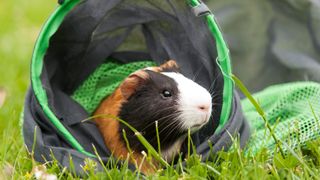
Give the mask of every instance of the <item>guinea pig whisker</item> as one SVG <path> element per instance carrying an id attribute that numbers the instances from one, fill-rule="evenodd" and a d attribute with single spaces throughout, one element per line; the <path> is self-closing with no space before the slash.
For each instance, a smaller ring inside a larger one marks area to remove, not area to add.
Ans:
<path id="1" fill-rule="evenodd" d="M 220 100 L 218 99 L 223 97 L 218 94 L 213 94 L 212 97 L 212 99 L 216 100 Z"/>
<path id="2" fill-rule="evenodd" d="M 166 116 L 164 116 L 155 120 L 156 121 L 160 122 L 161 120 L 166 119 L 170 117 L 175 116 L 180 114 L 180 112 L 175 112 Z"/>
<path id="3" fill-rule="evenodd" d="M 213 91 L 213 90 L 215 86 L 214 86 L 216 83 L 217 78 L 218 80 L 218 76 L 216 77 L 215 78 L 211 84 L 209 88 L 209 92 Z"/>
<path id="4" fill-rule="evenodd" d="M 212 112 L 213 114 L 217 114 L 217 112 L 218 114 L 217 109 L 213 109 Z"/>
<path id="5" fill-rule="evenodd" d="M 156 121 L 160 122 L 164 120 L 169 119 L 173 117 L 177 116 L 181 113 L 179 112 L 175 112 L 166 116 L 164 116 L 155 120 Z"/>
<path id="6" fill-rule="evenodd" d="M 218 79 L 221 78 L 222 74 L 218 74 L 217 77 L 216 75 L 210 86 L 209 91 L 209 92 L 213 92 L 211 91 L 216 90 L 214 89 L 219 87 L 217 86 L 215 86 L 217 82 Z"/>
<path id="7" fill-rule="evenodd" d="M 152 115 L 155 116 L 156 116 L 163 112 L 164 112 L 168 110 L 174 109 L 177 107 L 175 106 L 169 106 L 171 107 L 167 107 L 158 111 L 154 114 Z"/>
<path id="8" fill-rule="evenodd" d="M 165 132 L 168 128 L 173 126 L 174 127 L 176 128 L 171 128 L 170 132 L 168 133 L 167 132 L 165 138 L 161 139 L 160 138 L 160 142 L 167 138 L 168 134 L 170 134 L 173 132 L 174 129 L 175 131 L 177 126 L 174 125 L 179 123 L 175 117 L 172 121 L 163 128 L 161 128 L 158 126 L 161 130 L 159 133 L 160 137 L 164 131 Z M 152 141 L 156 138 L 158 137 L 154 136 L 150 141 Z"/>
<path id="9" fill-rule="evenodd" d="M 170 110 L 175 108 L 175 106 L 171 106 L 169 107 L 168 107 L 161 109 L 154 114 L 152 115 L 155 116 L 165 111 Z M 145 106 L 151 106 L 146 104 L 142 106 L 140 106 L 140 107 L 135 109 L 133 112 L 133 113 L 137 112 L 141 112 L 142 109 L 145 109 Z"/>
<path id="10" fill-rule="evenodd" d="M 176 118 L 172 118 L 171 121 L 170 121 L 166 123 L 161 123 L 159 127 L 160 130 L 159 133 L 160 134 L 167 128 L 174 124 L 175 122 L 176 124 Z"/>
<path id="11" fill-rule="evenodd" d="M 219 101 L 223 98 L 222 94 L 214 94 L 212 97 L 213 102 Z"/>
<path id="12" fill-rule="evenodd" d="M 218 91 L 212 91 L 214 92 L 210 92 L 211 97 L 214 98 L 215 95 L 219 95 L 221 93 Z"/>
<path id="13" fill-rule="evenodd" d="M 201 71 L 204 66 L 202 63 L 202 65 L 199 69 L 198 67 L 198 71 L 197 69 L 194 75 L 193 74 L 192 80 L 195 81 L 199 75 Z"/>
<path id="14" fill-rule="evenodd" d="M 217 93 L 215 95 L 214 92 L 211 96 L 214 101 L 215 101 L 219 100 L 223 98 L 223 96 Z"/>
<path id="15" fill-rule="evenodd" d="M 154 114 L 152 115 L 155 117 L 164 112 L 172 109 L 176 109 L 176 107 L 174 106 L 170 107 L 168 107 L 164 109 L 162 109 L 159 111 L 158 111 Z M 170 114 L 168 115 L 173 115 L 177 112 L 172 113 L 174 114 Z M 165 116 L 166 117 L 161 117 L 161 119 L 167 117 Z M 158 120 L 159 122 L 159 119 Z"/>
<path id="16" fill-rule="evenodd" d="M 146 125 L 141 131 L 143 131 L 150 127 L 152 125 L 156 126 L 155 125 L 155 121 L 156 121 L 160 122 L 161 120 L 176 116 L 178 115 L 178 113 L 175 113 L 168 115 L 155 120 L 152 122 Z M 160 123 L 158 127 L 162 126 L 161 125 Z"/>
<path id="17" fill-rule="evenodd" d="M 168 124 L 162 129 L 161 130 L 159 133 L 160 134 L 168 128 L 176 124 L 174 123 L 177 123 L 178 125 L 179 121 L 178 122 L 177 117 L 175 118 Z M 172 129 L 174 129 L 173 127 Z"/>
<path id="18" fill-rule="evenodd" d="M 222 103 L 219 103 L 216 102 L 212 103 L 212 106 L 222 105 Z"/>
<path id="19" fill-rule="evenodd" d="M 142 132 L 146 130 L 151 127 L 154 128 L 156 128 L 155 124 L 155 120 L 154 122 L 152 122 L 148 124 L 142 129 L 140 131 Z M 158 124 L 158 129 L 160 127 Z M 159 121 L 158 120 L 158 122 L 159 122 Z M 152 127 L 153 126 L 155 127 Z"/>
<path id="20" fill-rule="evenodd" d="M 174 127 L 176 128 L 172 128 L 168 129 L 170 131 L 167 131 L 163 134 L 165 134 L 164 138 L 160 139 L 160 142 L 166 142 L 164 141 L 168 140 L 168 138 L 174 139 L 178 137 L 177 134 L 178 134 L 177 132 L 178 128 Z"/>
<path id="21" fill-rule="evenodd" d="M 211 92 L 210 93 L 211 97 L 214 97 L 212 96 L 218 93 L 215 91 Z"/>
<path id="22" fill-rule="evenodd" d="M 172 133 L 178 130 L 180 128 L 178 127 L 182 127 L 181 126 L 179 122 L 174 122 L 177 123 L 175 127 L 174 125 L 174 128 L 170 128 L 172 129 L 167 133 L 166 132 L 166 136 L 161 140 L 159 141 L 165 142 L 169 137 L 172 138 L 176 138 L 179 136 L 172 136 Z"/>
<path id="23" fill-rule="evenodd" d="M 176 128 L 171 128 L 169 127 L 177 127 L 175 125 L 179 123 L 176 121 L 172 121 L 174 122 L 171 122 L 165 126 L 165 127 L 160 130 L 159 134 L 161 135 L 165 132 L 167 132 L 168 128 L 169 128 L 170 128 L 170 131 L 173 129 L 174 129 Z M 161 139 L 159 140 L 163 140 L 165 139 Z M 168 133 L 164 133 L 167 134 L 168 134 Z"/>

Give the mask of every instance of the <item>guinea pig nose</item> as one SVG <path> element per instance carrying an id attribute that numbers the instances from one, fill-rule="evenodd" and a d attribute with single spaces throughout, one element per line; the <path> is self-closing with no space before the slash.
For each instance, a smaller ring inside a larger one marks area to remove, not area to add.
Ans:
<path id="1" fill-rule="evenodd" d="M 209 109 L 209 105 L 199 105 L 198 108 L 200 111 L 205 111 L 206 113 Z"/>

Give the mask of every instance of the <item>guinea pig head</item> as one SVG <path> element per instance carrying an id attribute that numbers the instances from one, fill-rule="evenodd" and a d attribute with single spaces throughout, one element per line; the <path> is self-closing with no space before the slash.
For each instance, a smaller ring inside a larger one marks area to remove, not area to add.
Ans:
<path id="1" fill-rule="evenodd" d="M 194 132 L 199 129 L 209 121 L 212 109 L 211 96 L 209 92 L 198 84 L 179 73 L 178 65 L 172 60 L 158 67 L 151 67 L 137 71 L 132 74 L 121 84 L 119 88 L 122 94 L 125 99 L 122 104 L 118 114 L 119 118 L 123 119 L 139 131 L 149 142 L 152 146 L 157 147 L 156 125 L 157 124 L 162 152 L 168 161 L 179 151 L 181 145 L 184 140 L 189 129 Z M 139 151 L 145 150 L 144 146 L 142 145 L 131 130 L 121 123 L 120 130 L 124 129 L 127 134 L 127 138 L 132 148 Z"/>

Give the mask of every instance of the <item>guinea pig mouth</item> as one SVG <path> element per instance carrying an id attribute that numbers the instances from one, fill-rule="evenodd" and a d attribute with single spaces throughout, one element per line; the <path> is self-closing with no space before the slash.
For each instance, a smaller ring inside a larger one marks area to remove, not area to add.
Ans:
<path id="1" fill-rule="evenodd" d="M 200 128 L 199 129 L 207 123 L 199 123 L 201 124 L 196 124 L 191 127 L 191 129 L 198 128 L 196 129 Z"/>
<path id="2" fill-rule="evenodd" d="M 197 131 L 202 128 L 205 124 L 208 124 L 206 123 L 210 120 L 206 118 L 205 120 L 200 123 L 195 124 L 190 127 L 190 131 L 193 132 Z"/>
<path id="3" fill-rule="evenodd" d="M 202 128 L 202 127 L 208 123 L 211 115 L 211 111 L 210 111 L 206 113 L 202 111 L 198 111 L 198 109 L 187 109 L 186 111 L 182 111 L 181 115 L 179 118 L 181 125 L 181 130 L 184 132 L 188 132 L 188 129 L 190 129 L 192 133 L 193 132 L 197 131 Z"/>

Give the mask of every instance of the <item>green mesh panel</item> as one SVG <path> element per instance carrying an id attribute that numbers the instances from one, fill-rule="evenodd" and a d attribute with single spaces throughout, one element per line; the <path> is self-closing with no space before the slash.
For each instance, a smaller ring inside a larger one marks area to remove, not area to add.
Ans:
<path id="1" fill-rule="evenodd" d="M 83 106 L 86 111 L 90 114 L 92 114 L 96 108 L 104 98 L 112 94 L 114 91 L 127 76 L 133 72 L 140 69 L 151 66 L 155 66 L 155 63 L 151 61 L 142 61 L 124 64 L 121 64 L 114 60 L 108 60 L 95 70 L 93 74 L 91 74 L 75 92 L 72 96 L 73 99 Z"/>
<path id="2" fill-rule="evenodd" d="M 309 82 L 300 82 L 298 83 L 294 83 L 272 86 L 254 95 L 255 99 L 259 102 L 266 115 L 267 120 L 274 129 L 275 134 L 277 138 L 289 145 L 290 148 L 294 149 L 299 145 L 303 145 L 308 141 L 315 139 L 320 136 L 320 129 L 319 122 L 317 118 L 320 112 L 320 84 Z M 242 101 L 243 109 L 246 117 L 251 127 L 252 136 L 247 147 L 251 151 L 255 153 L 263 147 L 273 151 L 275 147 L 275 143 L 270 134 L 266 129 L 264 122 L 258 114 L 256 110 L 249 101 L 246 99 Z M 311 110 L 314 109 L 316 116 L 316 118 Z"/>

